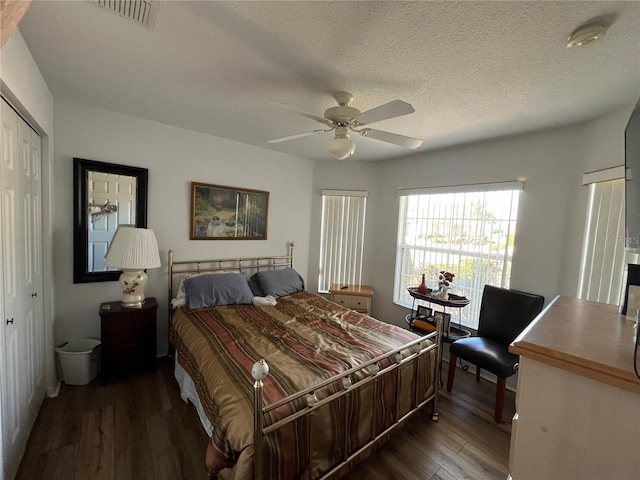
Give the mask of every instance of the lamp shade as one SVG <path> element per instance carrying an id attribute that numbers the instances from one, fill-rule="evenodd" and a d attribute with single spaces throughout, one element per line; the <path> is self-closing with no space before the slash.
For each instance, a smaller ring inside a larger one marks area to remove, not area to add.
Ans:
<path id="1" fill-rule="evenodd" d="M 118 268 L 123 270 L 119 282 L 123 292 L 122 303 L 123 307 L 132 308 L 140 308 L 146 299 L 144 291 L 148 278 L 144 269 L 161 267 L 157 242 L 152 230 L 137 228 L 132 225 L 120 225 L 117 230 L 111 242 L 105 258 L 105 265 Z"/>
<path id="2" fill-rule="evenodd" d="M 157 241 L 154 234 L 153 230 L 138 228 L 131 225 L 120 225 L 117 230 L 109 246 L 105 259 L 106 266 L 115 267 L 121 269 L 132 269 L 141 270 L 151 268 L 157 268 L 161 266 Z"/>

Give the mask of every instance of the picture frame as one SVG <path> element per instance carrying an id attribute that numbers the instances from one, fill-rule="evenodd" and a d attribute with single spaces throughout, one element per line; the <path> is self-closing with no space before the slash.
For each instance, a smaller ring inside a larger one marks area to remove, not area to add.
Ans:
<path id="1" fill-rule="evenodd" d="M 439 311 L 434 312 L 434 320 L 437 326 L 437 322 L 439 318 L 442 322 L 442 328 L 443 334 L 448 335 L 450 334 L 451 314 Z"/>
<path id="2" fill-rule="evenodd" d="M 417 309 L 417 318 L 428 318 L 432 317 L 433 311 L 431 308 L 421 305 L 419 305 Z"/>
<path id="3" fill-rule="evenodd" d="M 269 192 L 242 188 L 191 182 L 191 197 L 190 240 L 267 240 L 267 230 Z"/>

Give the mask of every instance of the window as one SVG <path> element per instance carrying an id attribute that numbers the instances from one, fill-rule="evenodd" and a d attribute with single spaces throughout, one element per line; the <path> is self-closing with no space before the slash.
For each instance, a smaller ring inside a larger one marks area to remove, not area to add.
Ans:
<path id="1" fill-rule="evenodd" d="M 322 215 L 319 275 L 318 288 L 319 292 L 328 292 L 331 283 L 350 284 L 361 284 L 364 241 L 364 234 L 367 191 L 355 191 L 323 190 Z"/>
<path id="2" fill-rule="evenodd" d="M 584 299 L 617 305 L 620 305 L 626 283 L 626 262 L 636 263 L 638 255 L 625 252 L 624 231 L 625 216 L 624 211 L 624 167 L 615 167 L 609 169 L 586 173 L 582 183 L 589 186 L 589 198 L 585 231 L 581 260 L 579 284 L 577 296 Z"/>
<path id="3" fill-rule="evenodd" d="M 455 321 L 458 314 L 460 323 L 471 328 L 477 328 L 481 296 L 485 284 L 508 288 L 510 275 L 517 216 L 519 192 L 523 185 L 522 182 L 401 190 L 394 295 L 394 302 L 411 308 L 413 300 L 406 288 L 419 285 L 423 272 L 427 278 L 427 287 L 434 288 L 438 272 L 444 270 L 455 274 L 451 292 L 478 300 L 470 303 L 468 307 L 453 312 Z"/>

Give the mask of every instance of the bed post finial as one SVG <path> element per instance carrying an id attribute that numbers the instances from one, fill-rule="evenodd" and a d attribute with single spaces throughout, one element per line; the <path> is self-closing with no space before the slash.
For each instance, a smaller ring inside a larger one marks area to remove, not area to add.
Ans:
<path id="1" fill-rule="evenodd" d="M 263 419 L 264 415 L 263 404 L 263 379 L 266 378 L 269 372 L 269 366 L 265 360 L 261 359 L 253 365 L 251 370 L 252 376 L 255 380 L 254 385 L 254 480 L 262 480 L 263 460 L 262 444 L 263 442 Z"/>
<path id="2" fill-rule="evenodd" d="M 171 319 L 172 315 L 172 311 L 171 300 L 173 297 L 173 277 L 172 273 L 173 269 L 173 250 L 169 248 L 168 253 L 168 301 L 169 299 L 168 306 L 168 319 Z M 171 345 L 169 342 L 169 350 L 171 354 Z"/>
<path id="3" fill-rule="evenodd" d="M 294 268 L 294 241 L 291 241 L 289 245 L 290 266 L 292 268 Z"/>
<path id="4" fill-rule="evenodd" d="M 257 389 L 262 387 L 262 380 L 268 375 L 269 371 L 269 366 L 265 360 L 261 359 L 252 366 L 252 376 L 256 381 L 253 387 Z"/>

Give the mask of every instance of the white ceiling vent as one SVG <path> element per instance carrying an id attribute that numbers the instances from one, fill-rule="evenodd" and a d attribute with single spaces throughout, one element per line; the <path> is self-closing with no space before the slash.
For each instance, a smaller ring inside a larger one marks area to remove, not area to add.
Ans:
<path id="1" fill-rule="evenodd" d="M 159 4 L 159 0 L 88 0 L 88 2 L 103 8 L 122 17 L 129 19 L 149 29 L 153 29 L 154 24 Z"/>

